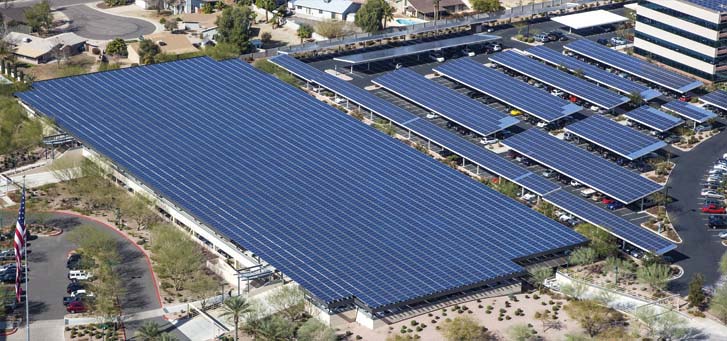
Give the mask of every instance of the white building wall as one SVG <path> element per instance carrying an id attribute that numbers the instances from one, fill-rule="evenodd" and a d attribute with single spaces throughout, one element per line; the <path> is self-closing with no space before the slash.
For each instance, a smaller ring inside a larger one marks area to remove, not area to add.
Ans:
<path id="1" fill-rule="evenodd" d="M 650 2 L 682 12 L 690 15 L 696 17 L 715 23 L 719 23 L 720 16 L 719 13 L 707 10 L 701 7 L 697 6 L 685 1 L 675 0 L 649 0 Z"/>
<path id="2" fill-rule="evenodd" d="M 691 23 L 687 21 L 652 10 L 642 6 L 637 6 L 637 14 L 671 26 L 678 27 L 684 30 L 712 40 L 717 40 L 719 32 L 702 26 Z M 637 23 L 637 28 L 638 26 L 640 23 Z M 668 0 L 673 1 L 675 0 Z"/>
<path id="3" fill-rule="evenodd" d="M 634 45 L 652 53 L 677 62 L 711 74 L 715 73 L 715 66 L 706 62 L 694 58 L 651 43 L 639 38 L 635 38 Z"/>
<path id="4" fill-rule="evenodd" d="M 707 56 L 716 57 L 717 49 L 713 47 L 689 39 L 660 29 L 643 23 L 637 22 L 636 27 L 637 31 L 678 45 L 690 50 L 703 54 Z M 637 47 L 644 48 L 642 47 L 637 45 Z"/>

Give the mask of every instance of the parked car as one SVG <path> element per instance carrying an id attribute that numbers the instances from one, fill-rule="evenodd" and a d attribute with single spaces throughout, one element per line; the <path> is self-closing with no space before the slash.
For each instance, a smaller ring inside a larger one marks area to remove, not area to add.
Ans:
<path id="1" fill-rule="evenodd" d="M 563 91 L 556 89 L 554 89 L 550 91 L 551 95 L 556 96 L 561 96 L 565 93 Z"/>
<path id="2" fill-rule="evenodd" d="M 432 112 L 428 113 L 426 115 L 427 120 L 428 119 L 435 119 L 440 117 L 440 115 L 436 113 Z"/>
<path id="3" fill-rule="evenodd" d="M 467 47 L 465 47 L 461 50 L 461 54 L 466 57 L 471 57 L 475 56 L 475 52 Z"/>
<path id="4" fill-rule="evenodd" d="M 610 39 L 610 43 L 615 46 L 625 45 L 629 43 L 628 42 L 625 38 L 616 36 L 618 37 L 613 37 Z"/>
<path id="5" fill-rule="evenodd" d="M 727 239 L 727 231 L 723 231 L 719 232 L 718 236 L 722 239 Z"/>
<path id="6" fill-rule="evenodd" d="M 64 306 L 68 306 L 71 302 L 79 301 L 83 301 L 81 297 L 78 297 L 64 296 L 62 301 Z"/>
<path id="7" fill-rule="evenodd" d="M 499 139 L 492 136 L 486 136 L 480 139 L 480 144 L 487 145 L 495 144 L 495 143 L 499 142 Z"/>
<path id="8" fill-rule="evenodd" d="M 80 290 L 85 288 L 83 284 L 74 281 L 74 282 L 69 283 L 67 287 L 67 293 L 70 294 L 75 291 Z"/>
<path id="9" fill-rule="evenodd" d="M 713 198 L 724 199 L 724 195 L 721 194 L 716 191 L 707 189 L 701 191 L 700 195 L 709 198 Z"/>
<path id="10" fill-rule="evenodd" d="M 535 41 L 544 43 L 550 41 L 547 34 L 545 33 L 539 33 L 533 37 Z"/>
<path id="11" fill-rule="evenodd" d="M 444 62 L 445 60 L 445 58 L 442 52 L 437 50 L 433 51 L 431 51 L 429 55 L 430 59 L 431 59 L 438 62 Z"/>
<path id="12" fill-rule="evenodd" d="M 71 270 L 68 275 L 69 280 L 89 280 L 93 278 L 93 274 L 89 272 L 84 270 Z"/>
<path id="13" fill-rule="evenodd" d="M 548 178 L 550 178 L 554 176 L 555 174 L 555 172 L 551 169 L 547 169 L 541 173 L 542 176 Z"/>
<path id="14" fill-rule="evenodd" d="M 679 101 L 686 102 L 687 102 L 691 101 L 692 97 L 688 95 L 683 95 L 679 97 Z"/>
<path id="15" fill-rule="evenodd" d="M 94 294 L 84 289 L 78 289 L 80 290 L 73 291 L 70 296 L 73 297 L 94 297 Z"/>
<path id="16" fill-rule="evenodd" d="M 607 209 L 612 210 L 616 210 L 621 208 L 625 206 L 620 202 L 616 201 L 613 202 L 607 205 Z"/>
<path id="17" fill-rule="evenodd" d="M 496 43 L 492 45 L 492 50 L 495 52 L 501 51 L 502 49 L 502 45 L 500 43 Z"/>
<path id="18" fill-rule="evenodd" d="M 670 135 L 665 136 L 663 140 L 667 143 L 669 144 L 676 143 L 681 141 L 681 138 L 678 136 L 674 134 L 670 134 Z"/>
<path id="19" fill-rule="evenodd" d="M 708 217 L 708 227 L 711 228 L 715 229 L 720 228 L 727 228 L 727 216 L 721 216 L 713 215 Z"/>
<path id="20" fill-rule="evenodd" d="M 714 204 L 710 204 L 705 206 L 704 205 L 701 209 L 702 213 L 717 214 L 725 214 L 726 212 L 725 207 Z"/>
<path id="21" fill-rule="evenodd" d="M 87 308 L 85 304 L 81 301 L 73 301 L 68 304 L 66 309 L 69 313 L 73 314 L 78 313 L 82 313 L 87 311 Z"/>
<path id="22" fill-rule="evenodd" d="M 6 283 L 10 283 L 15 282 L 16 278 L 16 274 L 15 271 L 6 271 L 1 274 L 0 275 L 0 282 Z M 21 280 L 23 277 L 23 275 L 21 271 Z"/>
<path id="23" fill-rule="evenodd" d="M 607 205 L 612 203 L 616 201 L 615 200 L 607 197 L 603 197 L 601 200 L 602 203 Z"/>
<path id="24" fill-rule="evenodd" d="M 552 31 L 547 34 L 547 36 L 549 41 L 557 41 L 561 39 L 561 38 L 565 36 L 562 32 L 558 31 Z"/>
<path id="25" fill-rule="evenodd" d="M 607 39 L 603 38 L 599 38 L 597 41 L 598 44 L 604 45 L 608 45 L 609 43 L 609 41 Z"/>
<path id="26" fill-rule="evenodd" d="M 548 123 L 544 121 L 540 121 L 536 123 L 536 126 L 540 128 L 546 128 L 548 125 Z"/>
<path id="27" fill-rule="evenodd" d="M 15 258 L 15 254 L 14 249 L 6 249 L 8 250 L 4 250 L 0 251 L 0 260 L 10 260 Z"/>
<path id="28" fill-rule="evenodd" d="M 695 132 L 703 132 L 712 130 L 714 128 L 709 124 L 699 124 L 701 125 L 697 125 L 694 129 Z"/>
<path id="29" fill-rule="evenodd" d="M 574 180 L 571 180 L 569 184 L 573 187 L 577 188 L 581 186 L 581 185 L 578 181 Z"/>
<path id="30" fill-rule="evenodd" d="M 514 116 L 518 116 L 522 114 L 522 112 L 520 110 L 516 109 L 511 109 L 509 113 L 510 113 L 510 115 Z"/>
<path id="31" fill-rule="evenodd" d="M 535 201 L 537 197 L 535 194 L 531 193 L 527 193 L 520 197 L 523 201 L 529 202 L 531 203 Z"/>
<path id="32" fill-rule="evenodd" d="M 81 260 L 81 255 L 79 254 L 74 253 L 70 255 L 69 254 L 66 265 L 68 269 L 73 270 L 77 270 Z"/>

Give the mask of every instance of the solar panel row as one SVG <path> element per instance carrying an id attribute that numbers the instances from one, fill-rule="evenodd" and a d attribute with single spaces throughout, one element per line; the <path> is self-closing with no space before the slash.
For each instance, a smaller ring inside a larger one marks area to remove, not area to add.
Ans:
<path id="1" fill-rule="evenodd" d="M 594 115 L 565 127 L 565 130 L 586 140 L 609 150 L 627 159 L 632 160 L 636 159 L 666 146 L 665 142 L 659 140 L 643 134 L 638 131 L 599 115 Z"/>
<path id="2" fill-rule="evenodd" d="M 216 62 L 206 57 L 33 83 L 33 90 L 16 95 L 32 108 L 53 118 L 57 124 L 198 219 L 263 258 L 323 301 L 332 302 L 355 296 L 371 309 L 436 294 L 524 271 L 510 260 L 583 242 L 583 237 L 393 139 L 241 61 Z M 157 79 L 200 86 L 176 88 L 158 87 Z M 432 210 L 428 203 L 443 203 L 448 210 Z M 277 105 L 259 106 L 260 100 Z"/>
<path id="3" fill-rule="evenodd" d="M 648 127 L 659 132 L 664 132 L 674 128 L 684 123 L 682 119 L 668 114 L 655 108 L 646 105 L 640 107 L 624 114 L 625 117 L 631 120 Z"/>
<path id="4" fill-rule="evenodd" d="M 544 83 L 585 100 L 605 109 L 609 110 L 628 102 L 628 98 L 615 93 L 591 83 L 569 74 L 547 66 L 539 62 L 512 50 L 508 50 L 489 57 L 489 60 Z"/>
<path id="5" fill-rule="evenodd" d="M 710 111 L 703 108 L 692 105 L 687 102 L 683 102 L 675 100 L 662 105 L 662 108 L 666 109 L 679 115 L 686 119 L 694 121 L 698 123 L 703 123 L 713 118 L 717 117 L 717 115 Z"/>
<path id="6" fill-rule="evenodd" d="M 700 100 L 707 104 L 709 104 L 723 110 L 727 110 L 727 92 L 723 90 L 717 90 L 706 95 L 700 97 Z"/>
<path id="7" fill-rule="evenodd" d="M 520 154 L 532 159 L 604 194 L 626 204 L 630 203 L 647 196 L 661 189 L 662 186 L 638 174 L 631 172 L 581 148 L 557 138 L 537 129 L 529 129 L 503 141 L 505 145 Z"/>
<path id="8" fill-rule="evenodd" d="M 624 78 L 585 62 L 565 55 L 545 46 L 536 46 L 523 51 L 529 55 L 558 67 L 564 67 L 573 72 L 581 70 L 583 77 L 617 90 L 625 94 L 638 93 L 643 99 L 648 101 L 661 95 L 658 91 L 652 89 Z"/>
<path id="9" fill-rule="evenodd" d="M 496 110 L 482 103 L 440 84 L 430 80 L 408 68 L 404 68 L 388 73 L 373 80 L 372 82 L 433 112 L 437 113 L 458 124 L 481 135 L 489 135 L 518 123 L 518 119 Z"/>
<path id="10" fill-rule="evenodd" d="M 580 39 L 567 44 L 563 48 L 587 57 L 600 63 L 610 66 L 666 88 L 679 93 L 683 93 L 699 87 L 703 85 L 703 83 L 658 67 L 655 65 L 609 48 L 587 39 Z"/>
<path id="11" fill-rule="evenodd" d="M 580 111 L 583 108 L 540 90 L 535 88 L 524 82 L 515 79 L 495 70 L 489 68 L 469 58 L 460 58 L 435 67 L 434 71 L 468 87 L 474 89 L 546 122 L 552 122 Z"/>
<path id="12" fill-rule="evenodd" d="M 619 238 L 647 251 L 661 255 L 676 248 L 676 245 L 663 238 L 632 223 L 627 220 L 590 203 L 562 189 L 553 192 L 544 196 L 543 199 L 589 223 L 606 228 Z"/>

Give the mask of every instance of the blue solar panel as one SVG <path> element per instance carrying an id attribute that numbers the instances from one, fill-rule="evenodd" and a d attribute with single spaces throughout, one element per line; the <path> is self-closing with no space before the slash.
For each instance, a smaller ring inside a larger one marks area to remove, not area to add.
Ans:
<path id="1" fill-rule="evenodd" d="M 590 64 L 565 55 L 545 46 L 537 46 L 525 50 L 525 53 L 546 62 L 558 67 L 563 66 L 573 72 L 579 70 L 583 73 L 583 77 L 617 90 L 626 94 L 636 93 L 640 94 L 643 99 L 647 101 L 660 96 L 662 94 L 657 91 L 619 76 Z"/>
<path id="2" fill-rule="evenodd" d="M 372 82 L 431 111 L 435 112 L 460 125 L 482 135 L 488 135 L 516 124 L 519 120 L 449 88 L 426 78 L 412 70 L 404 68 L 384 75 L 373 80 Z"/>
<path id="3" fill-rule="evenodd" d="M 692 3 L 710 10 L 722 13 L 727 12 L 727 3 L 723 0 L 686 0 Z"/>
<path id="4" fill-rule="evenodd" d="M 537 174 L 533 173 L 529 173 L 523 176 L 522 176 L 515 181 L 514 182 L 523 187 L 541 196 L 561 188 L 560 186 L 545 178 Z"/>
<path id="5" fill-rule="evenodd" d="M 662 105 L 662 108 L 666 109 L 679 115 L 685 118 L 699 123 L 703 123 L 710 119 L 717 117 L 717 115 L 710 111 L 703 108 L 692 105 L 687 102 L 683 102 L 676 100 Z"/>
<path id="6" fill-rule="evenodd" d="M 723 110 L 727 110 L 727 92 L 722 90 L 717 90 L 706 95 L 700 97 L 700 100 L 707 104 L 714 106 Z"/>
<path id="7" fill-rule="evenodd" d="M 529 129 L 503 141 L 503 144 L 517 152 L 534 160 L 600 192 L 624 203 L 631 203 L 661 189 L 662 186 L 648 179 L 621 167 L 574 145 L 557 138 L 537 129 Z"/>
<path id="8" fill-rule="evenodd" d="M 585 100 L 605 109 L 612 109 L 620 105 L 628 102 L 630 99 L 569 74 L 547 66 L 512 50 L 508 50 L 489 57 L 490 60 L 532 78 Z"/>
<path id="9" fill-rule="evenodd" d="M 699 87 L 703 85 L 703 83 L 664 69 L 642 60 L 614 50 L 587 39 L 580 39 L 565 45 L 565 49 L 587 57 L 598 62 L 615 68 L 679 93 L 683 93 Z"/>
<path id="10" fill-rule="evenodd" d="M 676 248 L 674 244 L 652 232 L 633 224 L 627 220 L 618 216 L 579 197 L 564 190 L 558 190 L 544 196 L 543 199 L 567 211 L 581 219 L 595 225 L 605 228 L 618 237 L 647 251 L 656 253 L 660 255 Z"/>
<path id="11" fill-rule="evenodd" d="M 495 70 L 489 68 L 469 58 L 460 58 L 433 68 L 437 73 L 485 94 L 546 122 L 552 122 L 580 111 L 583 108 L 540 90 L 535 88 L 524 82 L 515 79 Z"/>
<path id="12" fill-rule="evenodd" d="M 629 119 L 659 132 L 664 132 L 674 128 L 684 123 L 685 122 L 681 119 L 649 106 L 645 105 L 624 114 L 624 116 Z"/>
<path id="13" fill-rule="evenodd" d="M 206 57 L 33 83 L 32 91 L 17 94 L 26 104 L 55 120 L 58 125 L 211 227 L 263 258 L 326 303 L 354 296 L 369 307 L 374 308 L 474 284 L 524 271 L 510 260 L 583 242 L 582 236 L 446 166 L 241 61 L 216 62 Z M 195 87 L 158 87 L 158 79 Z M 430 202 L 447 209 L 431 210 Z"/>
<path id="14" fill-rule="evenodd" d="M 565 127 L 565 130 L 586 140 L 609 150 L 621 156 L 630 160 L 636 159 L 666 146 L 665 142 L 659 140 L 643 134 L 638 131 L 599 115 L 594 115 Z"/>

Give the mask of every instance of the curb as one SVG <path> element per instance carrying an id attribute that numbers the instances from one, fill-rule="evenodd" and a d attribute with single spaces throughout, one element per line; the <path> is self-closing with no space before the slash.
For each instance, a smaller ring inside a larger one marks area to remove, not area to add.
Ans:
<path id="1" fill-rule="evenodd" d="M 0 336 L 9 336 L 14 334 L 18 331 L 18 327 L 16 327 L 9 331 L 6 331 L 0 332 Z"/>

